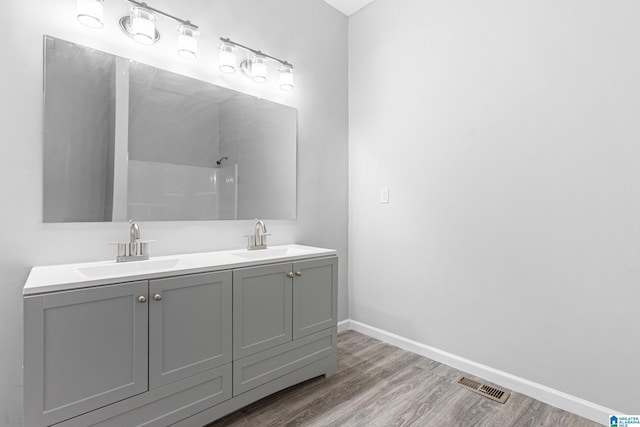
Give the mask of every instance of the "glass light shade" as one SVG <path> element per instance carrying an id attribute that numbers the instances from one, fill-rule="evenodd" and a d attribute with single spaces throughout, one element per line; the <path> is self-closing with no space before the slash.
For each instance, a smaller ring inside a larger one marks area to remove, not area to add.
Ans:
<path id="1" fill-rule="evenodd" d="M 77 20 L 88 27 L 98 29 L 103 27 L 103 0 L 77 0 Z"/>
<path id="2" fill-rule="evenodd" d="M 258 55 L 255 55 L 251 60 L 251 72 L 252 80 L 257 83 L 265 83 L 267 80 L 267 69 L 266 58 Z"/>
<path id="3" fill-rule="evenodd" d="M 155 14 L 151 11 L 142 7 L 132 7 L 130 14 L 130 31 L 133 38 L 141 44 L 150 45 L 156 42 L 156 32 L 155 23 L 157 18 Z"/>
<path id="4" fill-rule="evenodd" d="M 279 68 L 279 86 L 281 90 L 292 90 L 294 86 L 293 83 L 293 68 L 287 65 L 283 65 L 283 66 Z"/>
<path id="5" fill-rule="evenodd" d="M 197 59 L 197 41 L 196 37 L 200 34 L 197 28 L 193 26 L 185 24 L 181 24 L 178 27 L 179 36 L 178 34 L 178 54 L 184 58 L 193 59 Z"/>
<path id="6" fill-rule="evenodd" d="M 219 67 L 220 71 L 227 73 L 234 73 L 236 69 L 236 59 L 233 46 L 226 43 L 222 43 L 219 47 Z"/>

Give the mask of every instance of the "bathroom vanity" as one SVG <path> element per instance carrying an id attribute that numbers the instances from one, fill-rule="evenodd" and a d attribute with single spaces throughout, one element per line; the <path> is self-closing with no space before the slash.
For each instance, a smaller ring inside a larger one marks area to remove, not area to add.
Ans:
<path id="1" fill-rule="evenodd" d="M 320 375 L 331 376 L 337 369 L 337 259 L 335 251 L 296 245 L 285 245 L 258 251 L 237 250 L 153 258 L 147 261 L 124 263 L 107 262 L 54 266 L 33 267 L 24 289 L 24 426 L 123 426 L 154 425 L 201 426 L 279 390 Z"/>

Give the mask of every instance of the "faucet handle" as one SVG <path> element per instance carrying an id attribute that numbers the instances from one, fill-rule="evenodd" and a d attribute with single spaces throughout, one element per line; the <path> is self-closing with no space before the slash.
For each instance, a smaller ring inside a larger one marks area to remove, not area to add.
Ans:
<path id="1" fill-rule="evenodd" d="M 247 248 L 248 250 L 252 250 L 256 245 L 255 235 L 251 234 L 252 235 L 246 235 L 242 236 L 247 238 Z"/>
<path id="2" fill-rule="evenodd" d="M 260 236 L 260 242 L 255 242 L 260 246 L 264 247 L 266 250 L 267 242 L 267 236 L 271 236 L 270 232 L 269 234 L 267 234 L 265 233 Z"/>
<path id="3" fill-rule="evenodd" d="M 117 245 L 117 256 L 119 257 L 123 257 L 127 255 L 127 243 L 117 242 L 108 242 L 109 245 Z"/>

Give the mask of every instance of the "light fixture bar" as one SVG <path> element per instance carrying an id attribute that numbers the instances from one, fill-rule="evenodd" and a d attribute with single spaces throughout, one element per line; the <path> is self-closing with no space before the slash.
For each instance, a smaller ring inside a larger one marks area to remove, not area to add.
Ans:
<path id="1" fill-rule="evenodd" d="M 277 58 L 246 46 L 235 42 L 227 38 L 222 38 L 221 36 L 220 40 L 224 43 L 243 49 L 252 53 L 258 56 L 267 58 L 272 60 L 284 66 L 288 67 L 293 68 L 292 64 L 286 61 Z M 127 0 L 125 1 L 131 1 Z"/>
<path id="2" fill-rule="evenodd" d="M 152 7 L 148 5 L 144 2 L 140 2 L 133 0 L 124 0 L 129 3 L 137 6 L 142 7 L 158 14 L 175 21 L 181 24 L 190 26 L 198 30 L 198 26 L 192 23 L 188 20 L 183 20 L 177 17 L 160 10 Z"/>

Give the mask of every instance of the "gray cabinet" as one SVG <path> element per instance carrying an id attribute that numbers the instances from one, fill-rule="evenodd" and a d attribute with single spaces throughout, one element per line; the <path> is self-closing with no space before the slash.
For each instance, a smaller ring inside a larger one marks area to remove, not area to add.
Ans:
<path id="1" fill-rule="evenodd" d="M 336 349 L 337 301 L 337 257 L 331 257 L 298 262 L 238 269 L 233 271 L 234 339 L 233 395 L 237 396 L 334 354 Z"/>
<path id="2" fill-rule="evenodd" d="M 153 389 L 224 364 L 232 361 L 232 309 L 231 304 L 232 294 L 231 271 L 215 273 L 206 273 L 180 277 L 152 280 L 149 283 L 149 388 Z"/>
<path id="3" fill-rule="evenodd" d="M 291 263 L 238 269 L 233 271 L 233 308 L 234 358 L 241 358 L 290 341 L 292 336 L 292 290 L 290 274 L 291 270 Z"/>
<path id="4" fill-rule="evenodd" d="M 27 297 L 24 302 L 25 338 L 24 347 L 25 395 L 24 426 L 50 425 L 143 392 L 147 390 L 147 331 L 148 323 L 146 298 L 147 294 L 147 282 L 143 281 Z M 141 296 L 146 302 L 137 301 Z"/>
<path id="5" fill-rule="evenodd" d="M 337 256 L 297 262 L 266 264 L 259 266 L 100 286 L 28 296 L 24 300 L 24 426 L 84 427 L 89 426 L 183 426 L 204 425 L 265 396 L 319 375 L 332 375 L 337 369 Z"/>
<path id="6" fill-rule="evenodd" d="M 337 325 L 337 257 L 331 257 L 307 261 L 239 269 L 234 271 L 233 283 L 234 303 L 234 359 L 245 357 L 290 341 Z"/>
<path id="7" fill-rule="evenodd" d="M 25 403 L 25 425 L 51 425 L 137 395 L 230 363 L 232 359 L 232 277 L 230 271 L 224 271 L 113 285 L 49 294 L 25 298 Z M 223 374 L 228 371 L 226 385 L 228 399 L 231 393 L 230 366 L 216 381 L 223 387 Z"/>
<path id="8" fill-rule="evenodd" d="M 294 277 L 293 282 L 292 326 L 293 332 L 293 340 L 337 325 L 337 257 L 327 259 L 322 259 L 297 262 L 293 264 Z"/>

